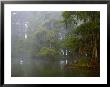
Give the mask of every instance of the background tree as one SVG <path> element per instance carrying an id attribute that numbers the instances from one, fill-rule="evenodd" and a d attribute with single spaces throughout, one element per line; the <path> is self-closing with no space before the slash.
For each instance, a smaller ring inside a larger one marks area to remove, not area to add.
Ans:
<path id="1" fill-rule="evenodd" d="M 74 51 L 76 51 L 80 53 L 80 55 L 82 55 L 89 56 L 92 62 L 94 61 L 98 61 L 99 63 L 100 47 L 99 49 L 100 45 L 100 42 L 99 44 L 100 40 L 100 12 L 96 11 L 69 11 L 70 12 L 65 12 L 63 13 L 64 21 L 65 24 L 68 30 L 68 32 L 66 36 L 66 38 L 70 38 L 65 40 L 68 40 L 67 41 L 67 42 L 65 41 L 66 45 L 64 45 L 70 48 L 70 49 L 74 49 L 75 50 L 71 52 L 74 53 Z"/>

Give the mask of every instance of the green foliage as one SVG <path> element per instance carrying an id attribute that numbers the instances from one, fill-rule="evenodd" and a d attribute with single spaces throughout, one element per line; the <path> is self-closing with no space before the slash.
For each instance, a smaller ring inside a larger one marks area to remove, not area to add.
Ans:
<path id="1" fill-rule="evenodd" d="M 99 44 L 100 27 L 100 12 L 98 11 L 65 11 L 64 13 L 63 11 L 64 22 L 66 26 L 69 31 L 66 35 L 66 37 L 64 41 L 63 42 L 63 47 L 66 47 L 70 49 L 74 52 L 75 51 L 79 52 L 80 49 L 80 52 L 84 54 L 86 53 L 90 53 L 92 55 L 91 57 L 95 56 L 93 57 L 95 57 L 98 55 L 94 56 L 94 55 L 98 50 L 98 54 L 100 53 L 98 48 Z M 95 52 L 94 50 L 95 47 Z M 72 26 L 73 25 L 75 26 Z"/>
<path id="2" fill-rule="evenodd" d="M 82 24 L 76 28 L 75 33 L 80 34 L 86 35 L 85 34 L 94 32 L 95 33 L 99 32 L 99 28 L 100 30 L 99 26 L 100 27 L 98 23 L 91 22 L 87 22 L 87 23 Z"/>
<path id="3" fill-rule="evenodd" d="M 54 57 L 60 54 L 58 52 L 55 48 L 52 48 L 42 47 L 39 52 L 38 54 L 39 56 L 48 57 Z"/>
<path id="4" fill-rule="evenodd" d="M 77 38 L 69 36 L 67 36 L 62 42 L 62 48 L 66 47 L 67 48 L 68 48 L 73 51 L 74 51 L 78 50 L 79 44 L 79 40 Z"/>
<path id="5" fill-rule="evenodd" d="M 98 21 L 100 18 L 100 12 L 98 11 L 67 11 L 63 12 L 63 13 L 62 17 L 63 16 L 65 21 L 70 20 L 72 24 L 72 21 L 80 20 L 89 21 L 87 20 L 92 21 L 90 20 L 95 21 L 93 20 L 97 21 L 96 20 Z"/>

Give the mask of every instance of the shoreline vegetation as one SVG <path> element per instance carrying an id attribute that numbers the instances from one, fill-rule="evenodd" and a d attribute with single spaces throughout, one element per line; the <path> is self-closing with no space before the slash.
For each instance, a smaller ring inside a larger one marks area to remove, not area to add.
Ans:
<path id="1" fill-rule="evenodd" d="M 99 69 L 101 67 L 99 65 L 95 65 L 87 64 L 81 64 L 83 65 L 79 64 L 68 64 L 64 66 L 66 67 L 64 68 L 79 68 L 92 69 Z"/>

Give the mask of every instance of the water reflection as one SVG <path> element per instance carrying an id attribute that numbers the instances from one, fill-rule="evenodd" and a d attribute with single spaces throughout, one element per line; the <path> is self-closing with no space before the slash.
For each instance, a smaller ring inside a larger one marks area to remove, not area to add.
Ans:
<path id="1" fill-rule="evenodd" d="M 67 65 L 67 60 L 53 61 L 55 62 L 46 61 L 42 60 L 38 58 L 39 59 L 35 58 L 37 59 L 33 58 L 30 59 L 32 60 L 28 63 L 24 63 L 24 62 L 23 58 L 20 58 L 20 60 L 19 64 L 15 64 L 13 68 L 12 66 L 12 76 L 17 77 L 92 77 L 99 76 L 99 70 L 94 69 L 93 71 L 93 69 L 81 68 L 77 68 L 65 67 L 66 63 Z"/>

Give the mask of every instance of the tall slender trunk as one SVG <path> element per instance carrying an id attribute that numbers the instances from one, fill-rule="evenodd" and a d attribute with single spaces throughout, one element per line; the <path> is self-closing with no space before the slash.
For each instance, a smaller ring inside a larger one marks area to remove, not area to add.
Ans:
<path id="1" fill-rule="evenodd" d="M 94 34 L 94 40 L 93 38 L 94 42 L 93 40 L 94 44 L 93 42 L 92 54 L 92 60 L 95 61 L 96 61 L 98 57 L 98 53 L 97 44 L 97 36 L 96 38 Z"/>
<path id="2" fill-rule="evenodd" d="M 97 36 L 95 39 L 95 50 L 94 48 L 95 52 L 95 56 L 94 54 L 96 60 L 98 56 L 97 52 L 98 54 L 97 49 Z"/>

